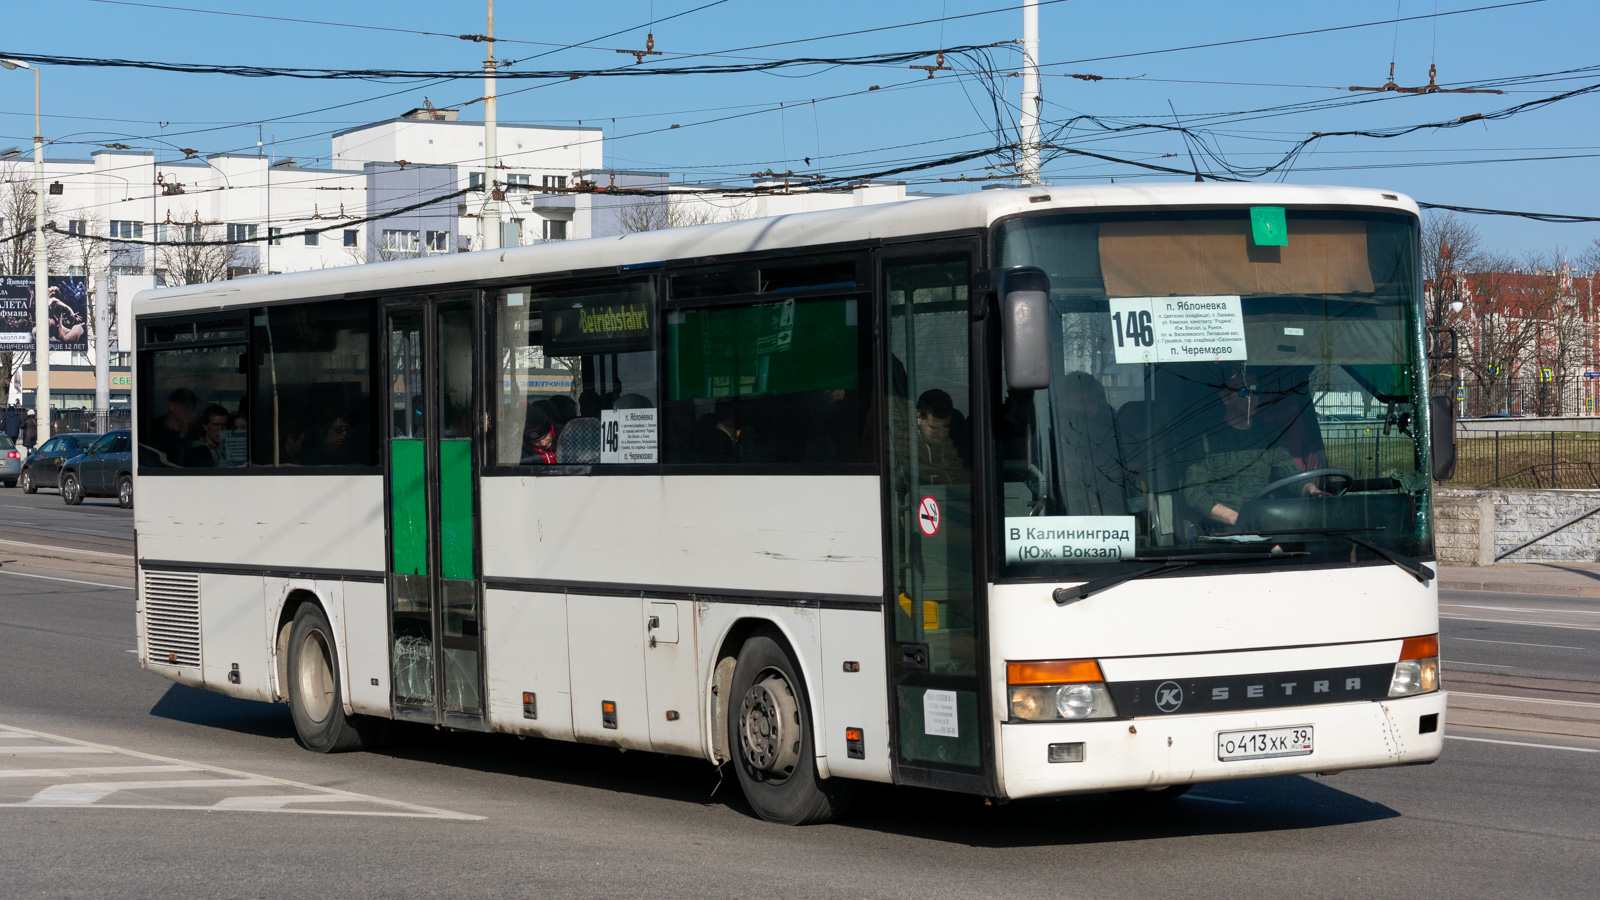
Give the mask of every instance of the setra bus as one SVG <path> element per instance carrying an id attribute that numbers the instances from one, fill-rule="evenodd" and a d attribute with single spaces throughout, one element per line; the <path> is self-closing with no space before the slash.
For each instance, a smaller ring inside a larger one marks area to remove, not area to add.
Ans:
<path id="1" fill-rule="evenodd" d="M 1170 798 L 1196 782 L 1431 762 L 1442 750 L 1431 472 L 1453 455 L 1448 405 L 1429 404 L 1415 203 L 1379 190 L 1276 185 L 1166 184 L 1018 189 L 156 290 L 136 298 L 138 658 L 152 673 L 227 695 L 289 704 L 301 744 L 322 753 L 375 745 L 393 720 L 680 754 L 730 766 L 759 816 L 795 825 L 838 816 L 859 781 L 926 786 L 1004 799 L 1114 790 Z"/>

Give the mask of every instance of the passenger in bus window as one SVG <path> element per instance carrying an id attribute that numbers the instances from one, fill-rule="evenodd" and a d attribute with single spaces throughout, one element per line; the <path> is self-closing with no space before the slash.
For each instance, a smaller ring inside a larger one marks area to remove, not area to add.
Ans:
<path id="1" fill-rule="evenodd" d="M 184 465 L 183 457 L 194 438 L 195 412 L 198 402 L 194 392 L 185 386 L 171 390 L 167 398 L 165 414 L 154 421 L 146 432 L 141 435 L 143 448 L 149 453 L 144 454 L 146 465 L 179 467 Z"/>
<path id="2" fill-rule="evenodd" d="M 205 409 L 200 418 L 200 437 L 193 441 L 185 454 L 184 465 L 188 467 L 220 467 L 232 465 L 227 458 L 222 435 L 230 422 L 231 416 L 225 408 L 219 405 L 211 405 Z"/>
<path id="3" fill-rule="evenodd" d="M 919 478 L 923 484 L 943 484 L 966 483 L 970 481 L 970 465 L 962 455 L 961 448 L 964 443 L 965 421 L 955 409 L 951 397 L 944 390 L 930 389 L 919 396 L 916 408 L 916 414 L 920 438 Z"/>
<path id="4" fill-rule="evenodd" d="M 740 460 L 740 442 L 743 435 L 738 423 L 737 409 L 734 399 L 725 397 L 717 400 L 712 413 L 702 417 L 695 423 L 697 451 L 694 461 L 702 463 L 734 463 Z"/>
<path id="5" fill-rule="evenodd" d="M 554 464 L 556 460 L 555 450 L 557 430 L 548 412 L 537 404 L 529 406 L 525 420 L 522 457 L 521 464 Z"/>
<path id="6" fill-rule="evenodd" d="M 323 466 L 347 464 L 346 446 L 350 430 L 349 420 L 343 410 L 332 407 L 324 413 L 319 426 L 312 436 L 314 440 L 308 438 L 302 454 L 303 464 Z"/>

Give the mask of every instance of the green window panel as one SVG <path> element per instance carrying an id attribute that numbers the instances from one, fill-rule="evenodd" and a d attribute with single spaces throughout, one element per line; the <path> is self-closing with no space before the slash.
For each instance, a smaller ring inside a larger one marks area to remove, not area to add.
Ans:
<path id="1" fill-rule="evenodd" d="M 471 440 L 447 440 L 440 443 L 441 575 L 448 579 L 474 579 L 472 444 Z"/>
<path id="2" fill-rule="evenodd" d="M 391 490 L 391 531 L 393 538 L 392 571 L 399 574 L 428 575 L 425 476 L 425 444 L 422 440 L 403 439 L 390 442 Z"/>

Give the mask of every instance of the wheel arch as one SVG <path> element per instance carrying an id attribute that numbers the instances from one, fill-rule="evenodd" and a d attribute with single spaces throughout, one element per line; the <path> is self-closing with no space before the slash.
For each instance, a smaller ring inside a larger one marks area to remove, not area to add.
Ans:
<path id="1" fill-rule="evenodd" d="M 333 637 L 341 668 L 344 664 L 344 651 L 342 635 L 330 611 L 330 604 L 309 587 L 291 584 L 278 602 L 278 613 L 272 635 L 272 670 L 274 674 L 273 697 L 276 702 L 289 703 L 288 679 L 289 639 L 294 620 L 300 608 L 308 603 L 315 606 L 327 617 L 334 632 Z M 348 704 L 348 697 L 341 697 L 341 703 Z M 343 693 L 348 694 L 347 688 Z"/>
<path id="2" fill-rule="evenodd" d="M 735 665 L 741 649 L 753 634 L 765 628 L 774 630 L 798 666 L 814 732 L 824 721 L 821 705 L 821 676 L 805 653 L 800 650 L 803 645 L 796 637 L 792 624 L 779 617 L 744 615 L 732 621 L 718 638 L 716 652 L 712 655 L 707 690 L 711 761 L 719 765 L 732 759 L 729 745 L 727 723 L 731 707 L 731 688 Z M 819 776 L 828 777 L 824 747 L 819 735 L 813 734 L 813 744 Z M 820 630 L 817 639 L 820 654 Z"/>

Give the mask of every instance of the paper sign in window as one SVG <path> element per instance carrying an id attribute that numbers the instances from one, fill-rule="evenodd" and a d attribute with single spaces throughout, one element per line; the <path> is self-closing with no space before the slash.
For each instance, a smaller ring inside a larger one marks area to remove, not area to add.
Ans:
<path id="1" fill-rule="evenodd" d="M 923 709 L 924 729 L 926 734 L 936 736 L 959 737 L 957 706 L 957 696 L 954 691 L 928 690 L 923 695 Z"/>
<path id="2" fill-rule="evenodd" d="M 657 426 L 655 409 L 601 410 L 601 464 L 628 463 L 655 463 L 657 459 Z"/>
<path id="3" fill-rule="evenodd" d="M 1116 363 L 1162 363 L 1246 359 L 1246 344 L 1240 296 L 1195 296 L 1116 298 L 1109 300 L 1109 323 Z"/>

